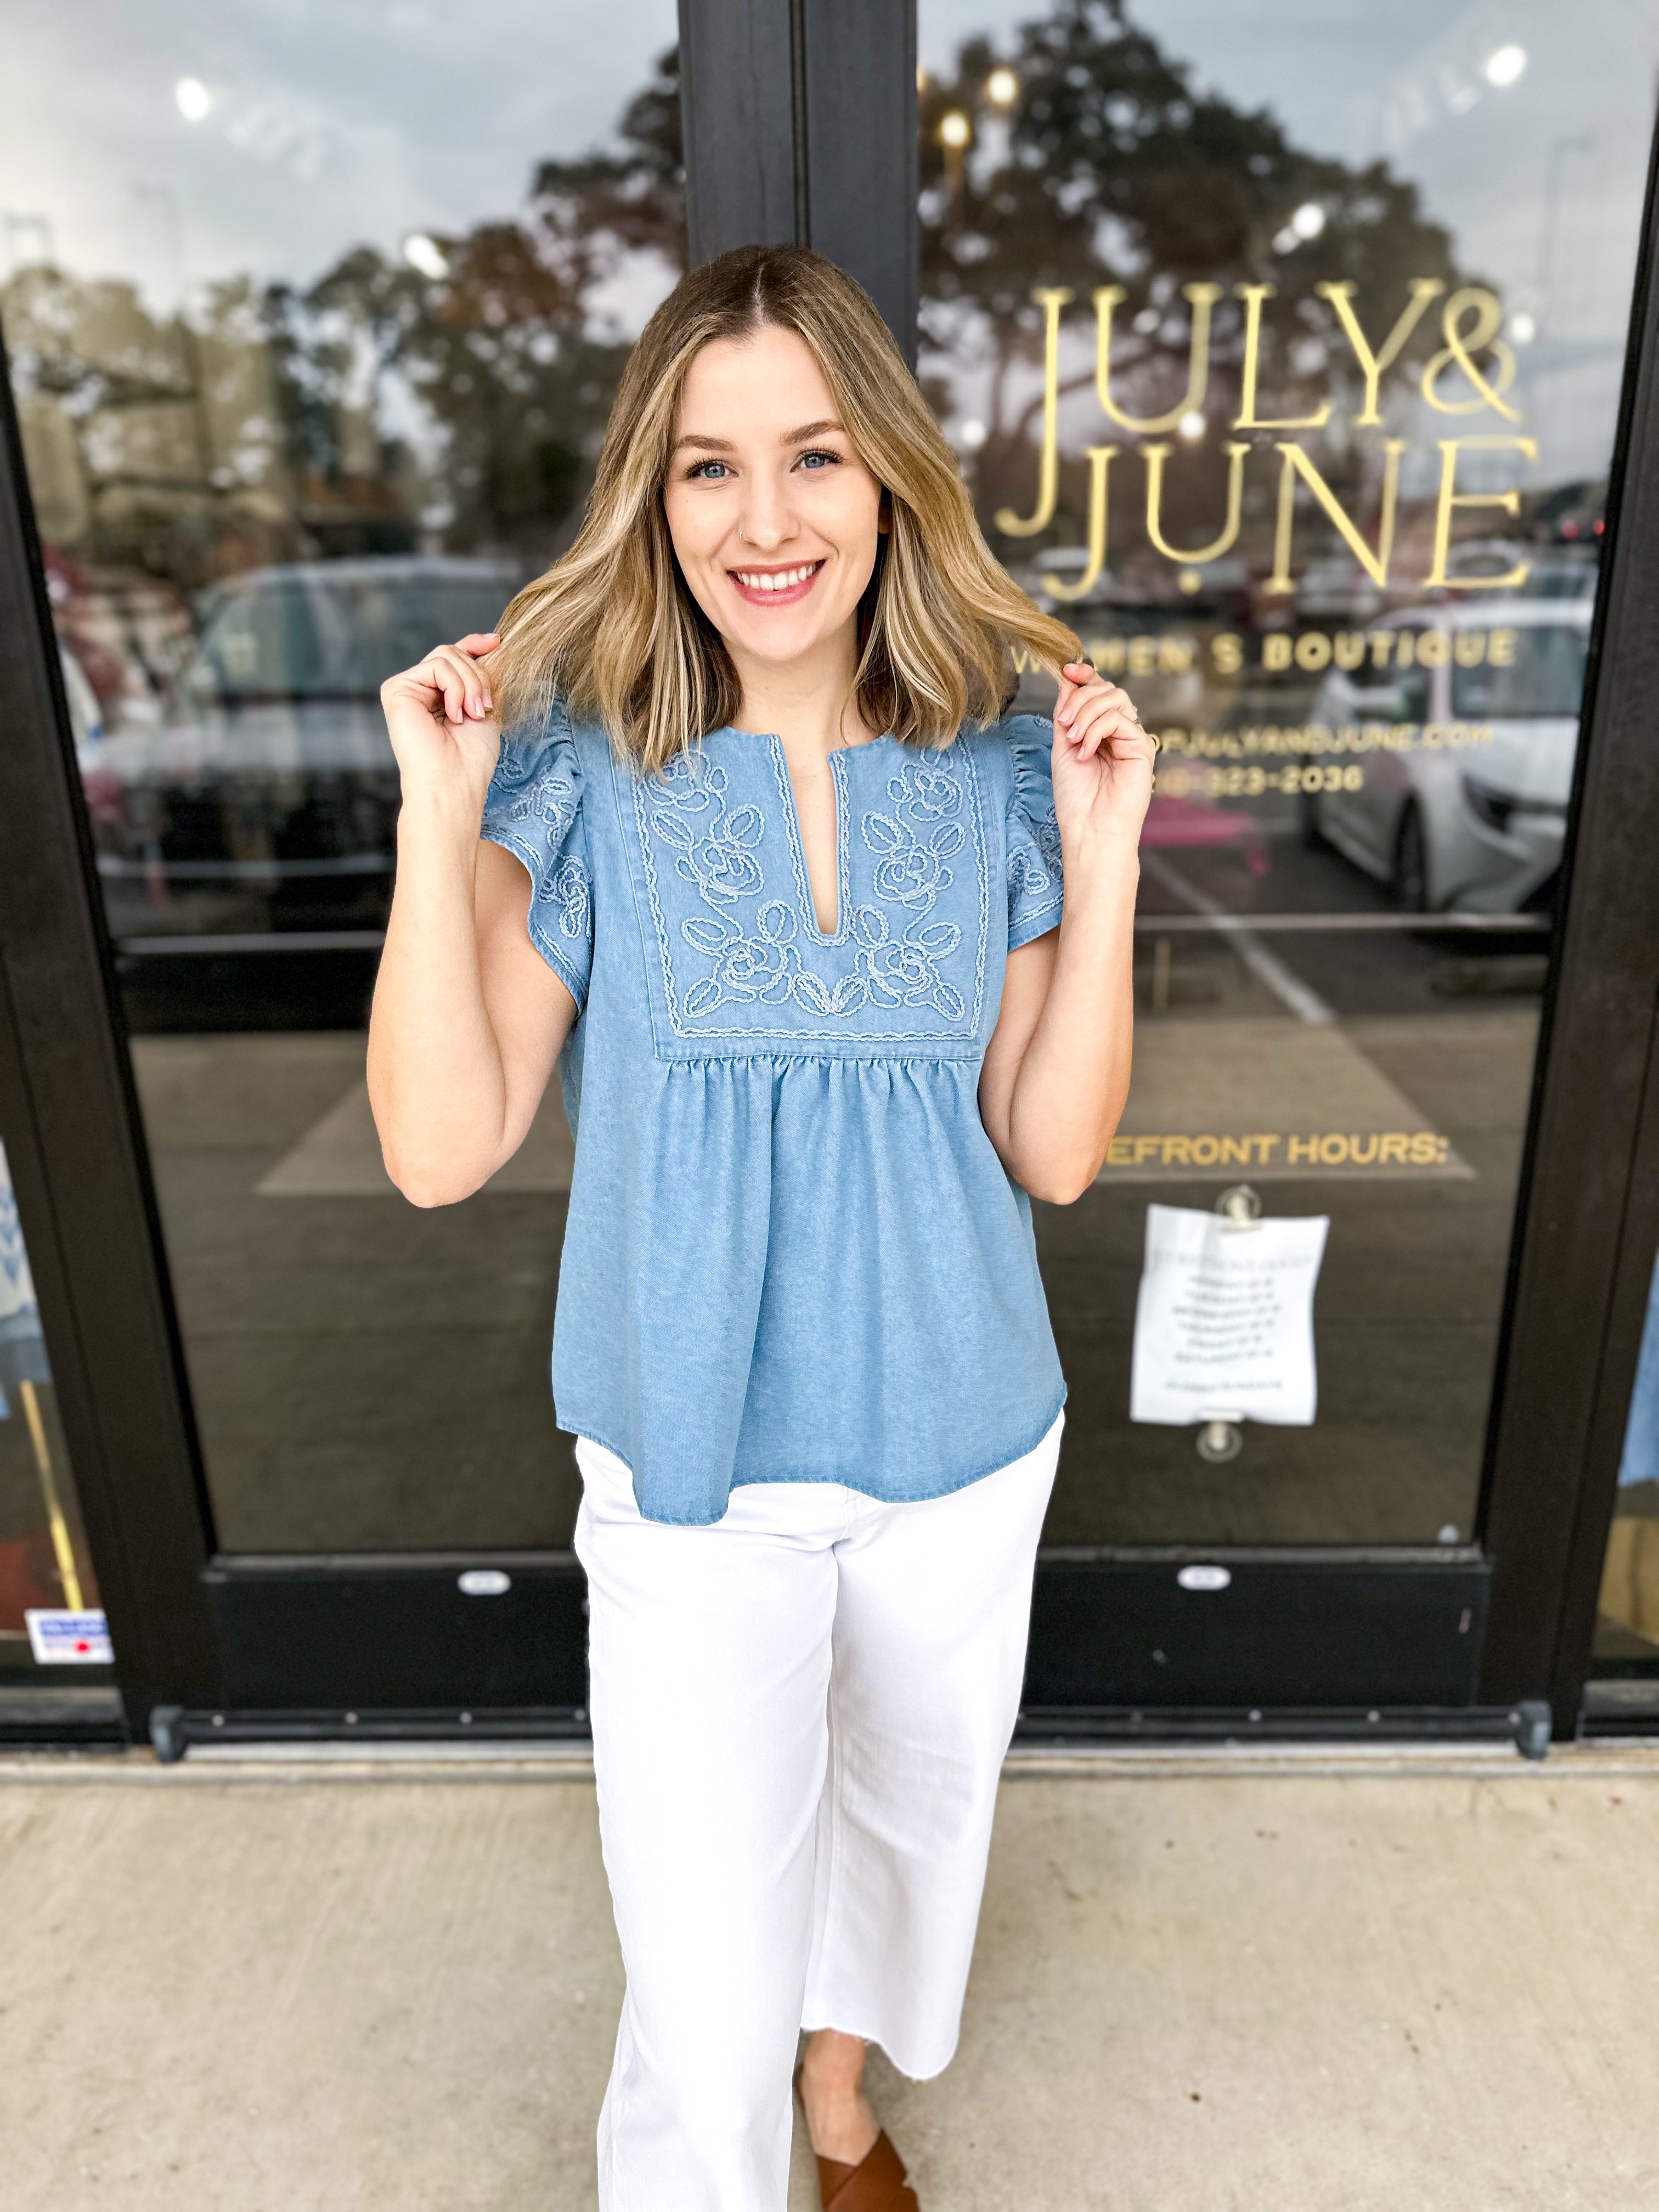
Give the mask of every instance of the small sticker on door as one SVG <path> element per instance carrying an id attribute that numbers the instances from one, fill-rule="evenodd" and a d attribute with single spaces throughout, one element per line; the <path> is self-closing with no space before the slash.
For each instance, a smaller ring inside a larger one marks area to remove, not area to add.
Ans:
<path id="1" fill-rule="evenodd" d="M 458 1577 L 458 1585 L 461 1592 L 471 1596 L 493 1596 L 507 1594 L 512 1587 L 510 1577 L 503 1571 L 487 1569 L 471 1569 L 464 1571 Z"/>
<path id="2" fill-rule="evenodd" d="M 36 1663 L 46 1665 L 112 1663 L 113 1655 L 105 1613 L 101 1609 L 85 1610 L 26 1608 L 25 1618 L 32 1654 Z"/>
<path id="3" fill-rule="evenodd" d="M 1231 1577 L 1230 1570 L 1220 1564 L 1194 1563 L 1182 1566 L 1176 1579 L 1183 1590 L 1210 1592 L 1221 1590 L 1230 1587 Z"/>

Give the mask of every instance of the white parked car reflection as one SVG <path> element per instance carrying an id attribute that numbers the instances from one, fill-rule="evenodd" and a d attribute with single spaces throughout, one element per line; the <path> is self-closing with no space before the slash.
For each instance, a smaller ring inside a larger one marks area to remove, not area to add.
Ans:
<path id="1" fill-rule="evenodd" d="M 1304 800 L 1304 830 L 1389 885 L 1395 902 L 1410 910 L 1511 912 L 1548 904 L 1559 867 L 1577 738 L 1591 610 L 1588 598 L 1485 599 L 1473 604 L 1407 609 L 1367 631 L 1412 635 L 1411 665 L 1400 668 L 1397 641 L 1382 665 L 1371 653 L 1351 672 L 1333 668 L 1323 682 L 1310 719 L 1332 727 L 1376 722 L 1415 726 L 1419 735 L 1408 749 L 1367 750 L 1358 788 L 1310 794 Z M 1440 633 L 1449 642 L 1430 647 L 1437 665 L 1421 665 L 1424 633 Z M 1452 744 L 1444 736 L 1455 728 L 1474 741 Z"/>

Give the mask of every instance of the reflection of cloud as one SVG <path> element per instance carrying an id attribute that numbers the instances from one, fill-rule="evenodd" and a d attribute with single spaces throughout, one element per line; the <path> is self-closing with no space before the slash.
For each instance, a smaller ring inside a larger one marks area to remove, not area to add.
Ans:
<path id="1" fill-rule="evenodd" d="M 388 7 L 271 8 L 266 0 L 169 0 L 159 9 L 117 0 L 9 0 L 5 13 L 7 125 L 0 141 L 0 206 L 46 215 L 55 232 L 54 260 L 83 276 L 120 270 L 155 304 L 173 304 L 180 289 L 173 256 L 151 214 L 132 210 L 128 181 L 136 175 L 166 182 L 188 211 L 193 278 L 250 274 L 307 283 L 358 240 L 392 254 L 413 228 L 452 236 L 520 200 L 538 160 L 578 155 L 605 132 L 677 36 L 674 0 L 606 0 L 605 7 L 485 7 L 458 41 L 453 9 L 435 0 L 400 0 Z M 214 98 L 208 115 L 192 125 L 179 114 L 173 87 L 181 70 L 193 70 Z M 513 66 L 501 69 L 501 30 L 509 31 Z"/>
<path id="2" fill-rule="evenodd" d="M 653 252 L 626 254 L 610 275 L 590 287 L 584 295 L 586 327 L 591 335 L 602 341 L 633 342 L 678 274 Z"/>
<path id="3" fill-rule="evenodd" d="M 327 149 L 325 122 L 319 111 L 280 88 L 225 95 L 218 104 L 224 137 L 234 147 L 264 161 L 281 164 L 297 181 L 313 183 L 324 168 Z"/>
<path id="4" fill-rule="evenodd" d="M 1506 88 L 1515 83 L 1524 68 L 1525 50 L 1509 35 L 1525 15 L 1514 0 L 1474 0 L 1395 72 L 1377 84 L 1370 96 L 1383 151 L 1393 159 L 1403 155 L 1414 141 L 1468 112 L 1479 103 L 1485 86 Z M 1521 54 L 1522 68 L 1492 67 L 1495 56 Z"/>

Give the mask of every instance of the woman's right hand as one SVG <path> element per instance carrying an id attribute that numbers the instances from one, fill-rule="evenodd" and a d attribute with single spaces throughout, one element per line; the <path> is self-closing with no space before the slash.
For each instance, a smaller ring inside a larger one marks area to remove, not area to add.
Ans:
<path id="1" fill-rule="evenodd" d="M 381 698 L 404 787 L 392 899 L 371 1013 L 368 1054 L 368 1093 L 387 1170 L 397 1186 L 418 1206 L 450 1204 L 481 1187 L 522 1143 L 577 1011 L 574 1000 L 526 933 L 532 879 L 519 859 L 480 836 L 485 796 L 500 754 L 501 730 L 488 672 L 500 638 L 477 633 L 441 647 L 382 685 Z"/>
<path id="2" fill-rule="evenodd" d="M 381 685 L 380 698 L 406 800 L 420 789 L 475 799 L 479 811 L 499 757 L 501 731 L 483 661 L 500 647 L 499 634 L 471 634 L 452 644 L 439 645 L 417 665 L 390 678 Z"/>

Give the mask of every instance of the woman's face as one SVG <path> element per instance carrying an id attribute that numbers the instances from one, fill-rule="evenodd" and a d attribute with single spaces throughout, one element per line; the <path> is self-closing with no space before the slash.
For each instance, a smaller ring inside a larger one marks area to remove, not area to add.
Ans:
<path id="1" fill-rule="evenodd" d="M 742 340 L 714 340 L 694 358 L 686 378 L 664 497 L 669 532 L 686 584 L 740 665 L 745 657 L 777 665 L 812 654 L 849 632 L 873 569 L 882 521 L 882 488 L 856 454 L 811 349 L 793 331 L 765 325 Z"/>

